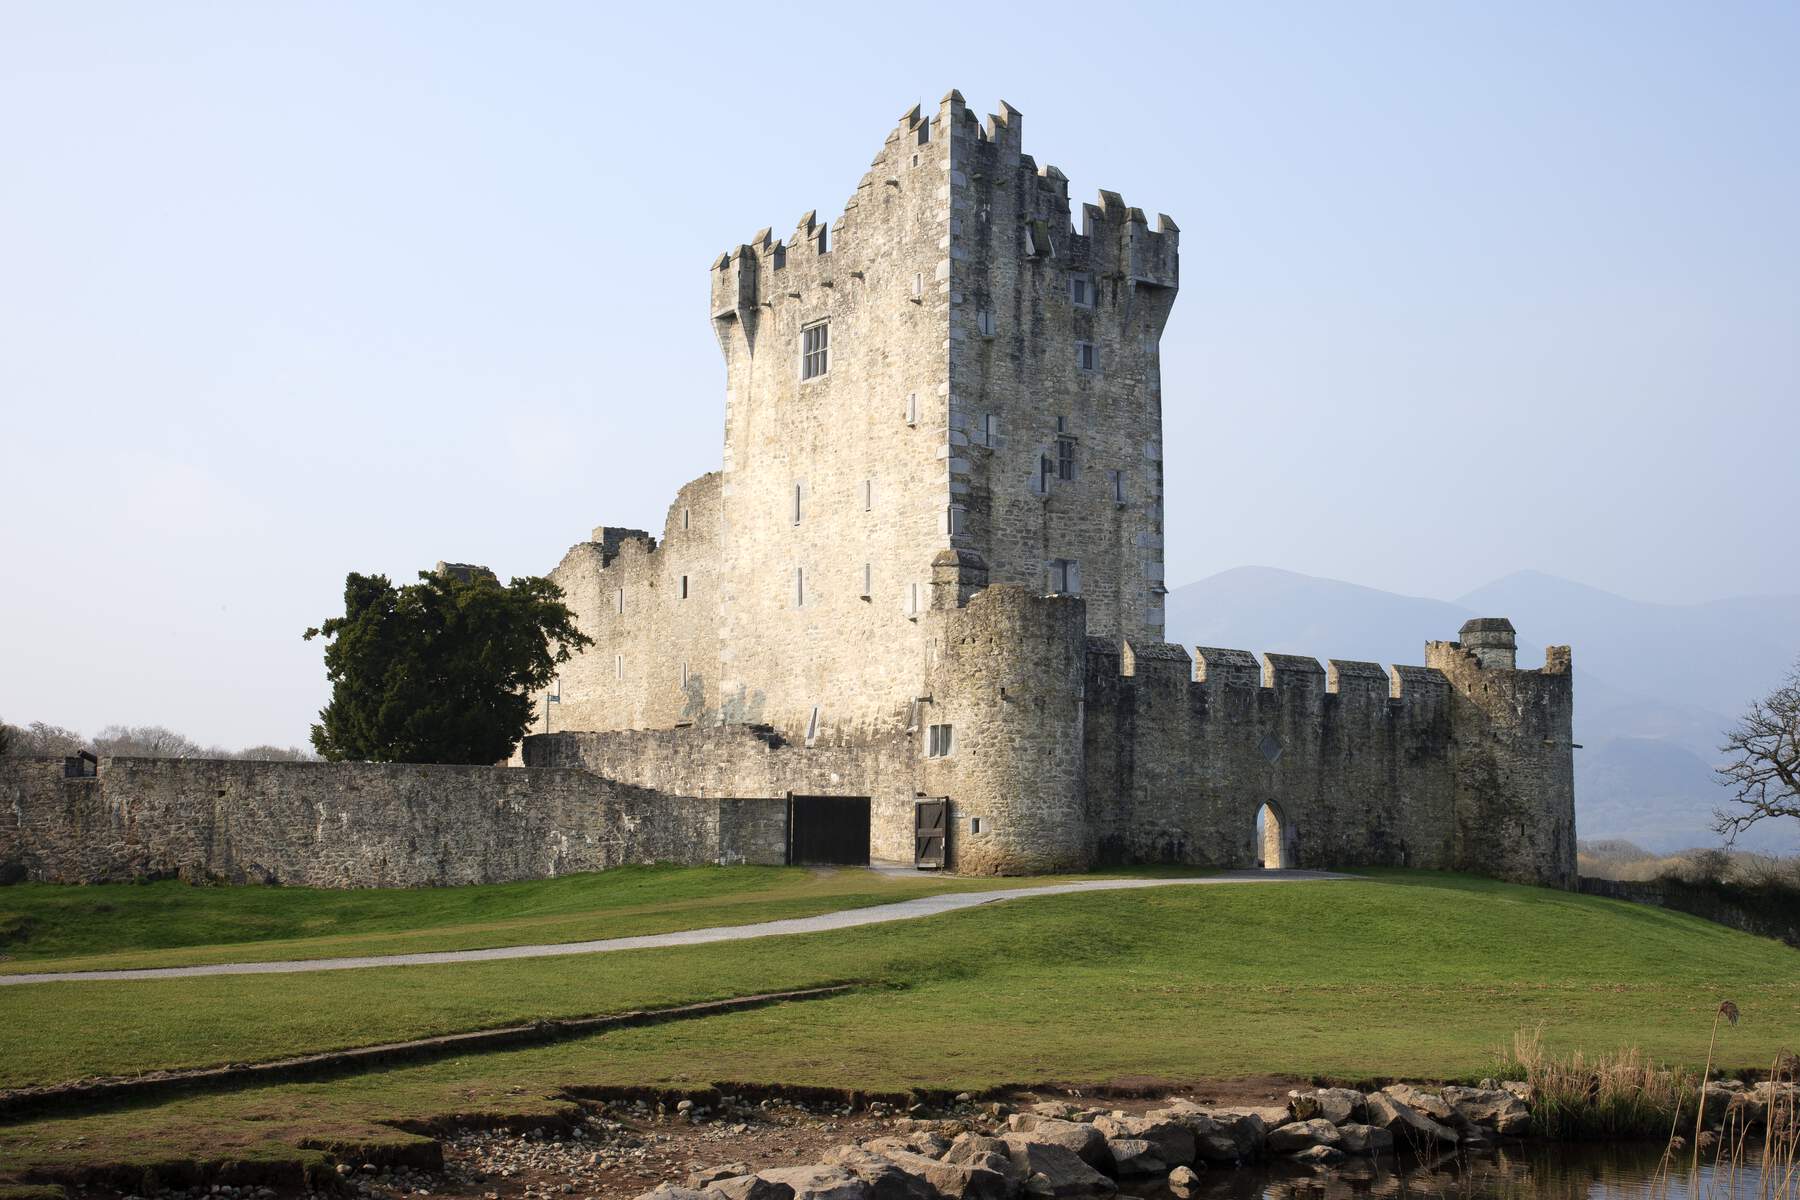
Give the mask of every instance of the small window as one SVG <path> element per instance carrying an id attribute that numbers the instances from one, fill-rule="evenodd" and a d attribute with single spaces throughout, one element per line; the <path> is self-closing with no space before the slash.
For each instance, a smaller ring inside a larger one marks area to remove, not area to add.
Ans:
<path id="1" fill-rule="evenodd" d="M 1080 595 L 1080 577 L 1078 560 L 1066 559 L 1056 559 L 1051 561 L 1049 571 L 1049 589 L 1052 595 Z"/>
<path id="2" fill-rule="evenodd" d="M 690 510 L 685 507 L 682 509 L 681 526 L 683 530 L 687 530 L 690 526 Z"/>
<path id="3" fill-rule="evenodd" d="M 1126 503 L 1127 499 L 1125 487 L 1124 472 L 1120 470 L 1110 470 L 1108 474 L 1114 503 Z"/>
<path id="4" fill-rule="evenodd" d="M 872 479 L 865 479 L 863 487 L 863 507 L 865 511 L 872 511 L 873 487 L 873 483 Z"/>
<path id="5" fill-rule="evenodd" d="M 1049 456 L 1045 455 L 1040 457 L 1036 491 L 1042 495 L 1046 495 L 1050 492 L 1051 482 L 1055 472 L 1055 465 Z"/>
<path id="6" fill-rule="evenodd" d="M 872 597 L 872 564 L 865 561 L 862 568 L 860 597 L 864 599 Z"/>
<path id="7" fill-rule="evenodd" d="M 689 597 L 689 576 L 684 574 L 679 577 L 679 599 L 684 600 Z"/>
<path id="8" fill-rule="evenodd" d="M 1070 297 L 1073 304 L 1078 307 L 1089 308 L 1093 307 L 1093 291 L 1091 283 L 1088 277 L 1084 275 L 1070 276 L 1069 283 Z"/>
<path id="9" fill-rule="evenodd" d="M 1056 478 L 1061 481 L 1073 481 L 1076 476 L 1075 451 L 1075 438 L 1067 436 L 1062 436 L 1057 439 L 1056 448 Z"/>
<path id="10" fill-rule="evenodd" d="M 988 448 L 998 448 L 1000 419 L 997 414 L 987 413 L 982 416 L 980 434 L 982 444 Z"/>
<path id="11" fill-rule="evenodd" d="M 812 705 L 806 731 L 805 742 L 808 748 L 814 745 L 818 735 L 820 714 L 819 705 Z"/>
<path id="12" fill-rule="evenodd" d="M 624 680 L 624 656 L 618 653 L 615 657 L 615 677 L 620 680 Z"/>
<path id="13" fill-rule="evenodd" d="M 796 525 L 800 524 L 802 517 L 802 485 L 797 482 L 793 485 L 792 510 L 792 523 Z"/>
<path id="14" fill-rule="evenodd" d="M 979 334 L 984 337 L 994 337 L 994 319 L 991 310 L 985 309 L 979 309 L 976 313 L 976 322 Z"/>
<path id="15" fill-rule="evenodd" d="M 910 393 L 907 398 L 906 407 L 906 423 L 910 426 L 916 426 L 919 419 L 919 410 L 917 393 Z"/>
<path id="16" fill-rule="evenodd" d="M 966 531 L 966 508 L 961 505 L 952 505 L 947 508 L 946 513 L 945 529 L 948 535 L 953 537 L 963 535 Z"/>
<path id="17" fill-rule="evenodd" d="M 983 830 L 983 818 L 977 816 L 970 819 L 970 832 L 973 834 L 980 834 Z"/>
<path id="18" fill-rule="evenodd" d="M 816 378 L 828 373 L 829 329 L 828 322 L 820 322 L 806 327 L 802 331 L 802 365 L 801 376 L 803 380 Z"/>
<path id="19" fill-rule="evenodd" d="M 928 727 L 927 757 L 945 757 L 952 753 L 953 737 L 951 724 L 933 724 Z"/>
<path id="20" fill-rule="evenodd" d="M 622 615 L 624 611 L 624 590 L 622 587 L 615 590 L 615 609 L 616 613 Z"/>
<path id="21" fill-rule="evenodd" d="M 805 603 L 805 584 L 804 569 L 796 566 L 794 574 L 794 602 L 796 607 L 803 607 Z"/>
<path id="22" fill-rule="evenodd" d="M 1080 369 L 1086 372 L 1094 372 L 1098 370 L 1097 350 L 1093 343 L 1079 340 L 1076 344 L 1077 363 Z"/>
<path id="23" fill-rule="evenodd" d="M 916 616 L 920 610 L 920 590 L 918 582 L 913 582 L 908 585 L 906 610 L 909 616 Z"/>
<path id="24" fill-rule="evenodd" d="M 680 664 L 679 676 L 680 686 L 685 689 L 688 685 L 690 676 L 689 663 L 685 660 Z"/>
<path id="25" fill-rule="evenodd" d="M 924 277 L 922 273 L 915 273 L 913 277 L 911 288 L 911 295 L 916 300 L 922 298 L 924 291 Z"/>

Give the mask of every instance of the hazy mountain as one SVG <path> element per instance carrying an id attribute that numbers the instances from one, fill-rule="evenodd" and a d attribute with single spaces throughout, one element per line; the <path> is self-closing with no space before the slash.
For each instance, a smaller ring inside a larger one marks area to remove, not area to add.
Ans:
<path id="1" fill-rule="evenodd" d="M 1691 605 L 1665 605 L 1640 602 L 1542 573 L 1529 571 L 1507 575 L 1458 599 L 1459 606 L 1510 617 L 1517 627 L 1542 639 L 1575 646 L 1575 662 L 1621 690 L 1673 704 L 1737 715 L 1751 698 L 1769 693 L 1800 652 L 1800 596 L 1739 597 Z"/>
<path id="2" fill-rule="evenodd" d="M 1422 663 L 1425 640 L 1452 639 L 1470 616 L 1508 616 L 1520 631 L 1520 663 L 1540 664 L 1545 642 L 1572 644 L 1575 662 L 1578 826 L 1582 838 L 1624 837 L 1661 852 L 1717 842 L 1708 829 L 1713 809 L 1726 798 L 1711 772 L 1722 733 L 1750 698 L 1768 693 L 1800 652 L 1800 597 L 1737 598 L 1690 606 L 1649 605 L 1534 571 L 1509 575 L 1449 603 L 1269 568 L 1241 566 L 1173 590 L 1167 598 L 1168 637 L 1174 642 L 1395 663 Z M 1800 828 L 1763 828 L 1743 842 L 1745 848 L 1779 852 L 1800 851 Z"/>

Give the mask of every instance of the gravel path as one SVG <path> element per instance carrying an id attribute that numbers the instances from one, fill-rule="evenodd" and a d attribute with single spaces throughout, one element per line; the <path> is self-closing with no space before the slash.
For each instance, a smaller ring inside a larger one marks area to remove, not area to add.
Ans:
<path id="1" fill-rule="evenodd" d="M 1236 871 L 1196 878 L 1105 879 L 975 892 L 949 893 L 804 917 L 601 940 L 372 956 L 220 964 L 125 970 L 0 974 L 0 986 L 69 981 L 110 981 L 228 975 L 271 974 L 399 966 L 465 963 L 613 952 L 626 950 L 684 946 L 825 931 L 920 918 L 1017 899 L 1084 892 L 1180 886 L 1345 880 L 1357 877 L 1321 871 L 1291 870 Z"/>

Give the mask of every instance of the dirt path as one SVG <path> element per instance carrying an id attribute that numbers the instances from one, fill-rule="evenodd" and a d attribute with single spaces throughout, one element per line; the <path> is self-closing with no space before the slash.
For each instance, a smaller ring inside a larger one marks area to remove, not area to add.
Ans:
<path id="1" fill-rule="evenodd" d="M 0 975 L 0 986 L 77 981 L 111 981 L 227 975 L 270 974 L 399 966 L 466 963 L 684 946 L 852 928 L 867 925 L 916 919 L 990 904 L 1051 895 L 1161 887 L 1348 880 L 1358 877 L 1320 871 L 1288 870 L 1236 871 L 1196 878 L 1104 879 L 978 892 L 943 894 L 804 917 L 601 940 L 375 956 L 201 965 L 150 969 L 28 973 Z"/>

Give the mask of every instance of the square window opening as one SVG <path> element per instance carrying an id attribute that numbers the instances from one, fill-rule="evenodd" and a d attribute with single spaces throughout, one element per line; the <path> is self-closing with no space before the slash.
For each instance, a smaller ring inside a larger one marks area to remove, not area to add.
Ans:
<path id="1" fill-rule="evenodd" d="M 953 733 L 951 724 L 934 724 L 928 727 L 927 755 L 934 758 L 948 756 L 953 750 Z"/>
<path id="2" fill-rule="evenodd" d="M 827 373 L 829 365 L 829 322 L 819 322 L 802 328 L 802 352 L 801 375 L 802 380 L 817 378 Z"/>

